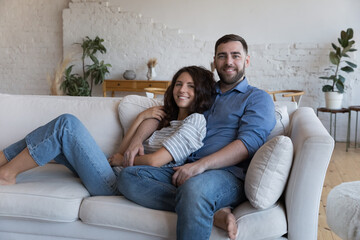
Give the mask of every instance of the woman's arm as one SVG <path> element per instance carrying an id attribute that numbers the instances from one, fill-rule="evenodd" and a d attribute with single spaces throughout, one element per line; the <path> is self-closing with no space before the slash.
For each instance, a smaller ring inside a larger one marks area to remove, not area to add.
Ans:
<path id="1" fill-rule="evenodd" d="M 159 167 L 172 161 L 174 159 L 173 158 L 169 152 L 163 147 L 153 153 L 144 155 L 139 155 L 135 156 L 134 160 L 133 165 L 146 165 L 150 166 Z M 117 166 L 128 167 L 125 163 L 124 156 L 119 153 L 115 153 L 110 159 L 109 157 L 109 162 L 111 166 Z"/>
<path id="2" fill-rule="evenodd" d="M 128 131 L 125 135 L 120 145 L 119 151 L 118 152 L 123 155 L 126 150 L 129 146 L 131 141 L 139 127 L 142 122 L 147 119 L 152 118 L 156 119 L 160 122 L 165 115 L 165 113 L 162 106 L 156 106 L 154 107 L 148 108 L 148 109 L 140 113 L 132 124 Z"/>
<path id="3" fill-rule="evenodd" d="M 134 165 L 147 165 L 157 167 L 163 166 L 163 165 L 168 163 L 172 161 L 173 159 L 170 153 L 163 147 L 153 153 L 139 156 L 136 156 L 134 161 Z"/>
<path id="4" fill-rule="evenodd" d="M 144 155 L 138 153 L 138 149 L 134 155 L 134 160 L 132 165 L 147 165 L 159 167 L 171 162 L 177 165 L 183 165 L 189 154 L 190 154 L 198 149 L 203 145 L 202 141 L 206 134 L 206 120 L 202 114 L 194 113 L 189 116 L 182 122 L 180 126 L 175 125 L 171 127 L 164 128 L 155 134 L 152 142 L 156 144 L 153 147 L 157 148 L 156 139 L 161 139 L 162 142 L 157 151 L 153 153 Z M 127 162 L 126 156 L 118 154 L 119 164 L 125 167 L 130 166 Z M 143 127 L 142 123 L 139 129 Z M 147 119 L 144 123 L 148 121 Z"/>
<path id="5" fill-rule="evenodd" d="M 155 131 L 158 124 L 165 115 L 165 113 L 162 106 L 155 106 L 148 109 L 142 112 L 138 115 L 125 135 L 120 145 L 118 152 L 110 156 L 108 160 L 111 166 L 132 166 L 135 155 L 139 154 L 143 156 L 143 152 L 139 152 L 140 147 L 138 145 L 142 146 L 142 142 Z M 137 153 L 132 156 L 134 157 L 130 158 L 131 162 L 129 160 L 129 149 L 134 149 L 136 148 L 138 149 Z M 152 126 L 151 128 L 149 124 L 142 124 L 144 121 L 149 123 L 156 122 L 156 124 L 151 124 Z M 137 139 L 143 139 L 138 143 Z"/>

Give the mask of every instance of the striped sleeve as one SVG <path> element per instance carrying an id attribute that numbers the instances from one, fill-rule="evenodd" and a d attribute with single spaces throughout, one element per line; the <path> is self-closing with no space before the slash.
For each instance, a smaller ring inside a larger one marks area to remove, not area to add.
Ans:
<path id="1" fill-rule="evenodd" d="M 182 125 L 177 129 L 177 131 L 168 138 L 162 143 L 165 148 L 169 151 L 177 165 L 182 165 L 190 154 L 194 152 L 204 145 L 202 141 L 205 137 L 206 133 L 206 121 L 203 115 L 198 113 L 194 113 L 185 118 Z"/>

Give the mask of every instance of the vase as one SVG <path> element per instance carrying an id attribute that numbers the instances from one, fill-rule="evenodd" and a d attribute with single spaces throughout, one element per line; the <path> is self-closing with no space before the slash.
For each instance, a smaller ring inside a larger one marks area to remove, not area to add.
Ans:
<path id="1" fill-rule="evenodd" d="M 326 108 L 335 110 L 336 109 L 340 109 L 342 108 L 342 104 L 343 94 L 338 92 L 325 92 L 325 96 Z"/>
<path id="2" fill-rule="evenodd" d="M 155 68 L 151 67 L 153 68 L 148 68 L 147 77 L 148 80 L 153 80 L 156 76 Z"/>
<path id="3" fill-rule="evenodd" d="M 132 80 L 136 78 L 136 73 L 132 70 L 127 70 L 123 73 L 123 77 L 127 80 Z"/>

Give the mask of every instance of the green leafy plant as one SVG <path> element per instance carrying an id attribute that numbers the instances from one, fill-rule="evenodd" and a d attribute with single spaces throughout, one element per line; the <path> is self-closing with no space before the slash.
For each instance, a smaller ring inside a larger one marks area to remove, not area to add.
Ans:
<path id="1" fill-rule="evenodd" d="M 345 76 L 341 75 L 341 71 L 348 73 L 353 72 L 357 65 L 351 62 L 343 59 L 345 58 L 349 59 L 350 57 L 347 53 L 357 51 L 353 46 L 355 43 L 355 41 L 351 39 L 353 38 L 353 29 L 349 28 L 345 31 L 341 31 L 340 38 L 338 38 L 339 46 L 333 43 L 332 42 L 332 46 L 334 50 L 330 51 L 329 57 L 330 61 L 333 66 L 324 70 L 331 70 L 332 74 L 329 76 L 319 77 L 322 79 L 333 81 L 331 85 L 324 85 L 322 89 L 323 92 L 335 92 L 344 93 L 344 88 Z"/>
<path id="2" fill-rule="evenodd" d="M 108 68 L 112 66 L 109 64 L 105 64 L 104 61 L 99 61 L 96 56 L 96 53 L 99 52 L 103 54 L 106 53 L 106 48 L 102 43 L 105 41 L 97 36 L 95 39 L 91 39 L 87 36 L 82 43 L 75 43 L 77 44 L 81 44 L 82 52 L 82 76 L 75 73 L 71 73 L 74 65 L 69 66 L 65 71 L 63 84 L 62 82 L 61 87 L 67 95 L 76 96 L 92 96 L 93 85 L 102 84 L 106 76 L 109 72 Z M 92 61 L 92 65 L 85 65 L 85 62 L 88 57 Z"/>

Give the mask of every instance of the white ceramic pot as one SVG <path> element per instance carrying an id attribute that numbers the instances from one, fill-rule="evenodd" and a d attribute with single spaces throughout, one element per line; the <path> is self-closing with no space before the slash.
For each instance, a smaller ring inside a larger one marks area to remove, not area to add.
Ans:
<path id="1" fill-rule="evenodd" d="M 335 92 L 325 92 L 325 94 L 326 108 L 331 109 L 341 109 L 342 107 L 342 105 L 343 93 Z"/>

